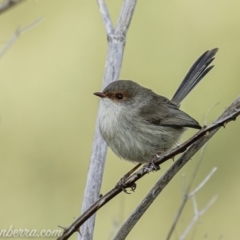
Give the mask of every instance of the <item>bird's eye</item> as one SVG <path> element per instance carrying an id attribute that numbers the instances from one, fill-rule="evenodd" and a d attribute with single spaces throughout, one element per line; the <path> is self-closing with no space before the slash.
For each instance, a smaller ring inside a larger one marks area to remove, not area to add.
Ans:
<path id="1" fill-rule="evenodd" d="M 123 99 L 123 94 L 119 93 L 116 93 L 115 97 L 120 100 Z"/>

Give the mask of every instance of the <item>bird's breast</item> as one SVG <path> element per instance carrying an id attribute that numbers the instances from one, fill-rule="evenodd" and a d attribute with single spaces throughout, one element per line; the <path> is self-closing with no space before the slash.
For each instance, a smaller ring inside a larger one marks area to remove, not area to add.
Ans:
<path id="1" fill-rule="evenodd" d="M 177 130 L 170 127 L 157 126 L 149 124 L 141 118 L 138 114 L 134 109 L 126 111 L 123 107 L 114 105 L 114 103 L 101 101 L 100 106 L 99 119 L 99 123 L 100 131 L 103 137 L 107 144 L 113 151 L 116 154 L 120 157 L 131 161 L 144 163 L 150 160 L 152 156 L 158 152 L 162 152 L 170 148 L 173 144 L 177 142 L 182 132 Z"/>

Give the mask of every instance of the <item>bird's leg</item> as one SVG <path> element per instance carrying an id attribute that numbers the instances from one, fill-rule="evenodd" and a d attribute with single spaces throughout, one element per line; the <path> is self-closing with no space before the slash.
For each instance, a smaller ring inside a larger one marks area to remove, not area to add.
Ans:
<path id="1" fill-rule="evenodd" d="M 159 166 L 154 163 L 155 160 L 161 156 L 162 152 L 157 152 L 159 153 L 156 153 L 154 157 L 150 159 L 150 160 L 147 164 L 146 163 L 144 167 L 145 169 L 148 173 L 153 171 L 157 171 L 160 170 L 160 166 Z"/>
<path id="2" fill-rule="evenodd" d="M 131 189 L 133 192 L 136 188 L 136 183 L 131 184 L 133 185 L 127 186 L 125 183 L 125 182 L 131 175 L 133 173 L 143 164 L 140 163 L 138 164 L 123 176 L 116 185 L 115 187 L 120 188 L 125 192 L 125 193 L 130 194 L 126 189 L 127 188 L 131 188 Z"/>

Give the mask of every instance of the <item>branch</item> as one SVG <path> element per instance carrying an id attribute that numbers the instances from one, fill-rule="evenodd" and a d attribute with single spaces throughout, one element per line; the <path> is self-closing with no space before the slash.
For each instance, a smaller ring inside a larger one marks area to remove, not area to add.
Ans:
<path id="1" fill-rule="evenodd" d="M 6 44 L 0 51 L 0 58 L 4 55 L 7 50 L 11 47 L 18 38 L 21 35 L 34 27 L 40 23 L 43 19 L 44 18 L 40 18 L 34 21 L 34 22 L 23 28 L 18 27 L 13 35 Z"/>
<path id="2" fill-rule="evenodd" d="M 207 211 L 210 206 L 212 206 L 215 201 L 216 201 L 217 197 L 218 196 L 214 196 L 209 202 L 203 209 L 199 211 L 197 205 L 196 199 L 194 195 L 192 197 L 194 211 L 194 215 L 191 221 L 185 230 L 179 238 L 179 240 L 183 240 L 186 239 L 187 234 L 189 233 L 195 223 L 199 218 L 201 216 Z"/>
<path id="3" fill-rule="evenodd" d="M 183 194 L 182 198 L 183 198 L 182 202 L 179 208 L 173 223 L 171 227 L 167 236 L 166 240 L 169 240 L 173 232 L 180 217 L 183 210 L 188 199 L 187 196 L 189 193 L 191 189 L 193 183 L 196 176 L 201 163 L 203 158 L 203 153 L 205 149 L 206 145 L 202 148 L 200 159 L 197 164 L 188 185 L 186 189 L 185 186 L 185 179 L 183 176 L 182 186 L 183 184 Z"/>
<path id="4" fill-rule="evenodd" d="M 104 0 L 97 0 L 99 8 L 105 27 L 107 35 L 108 43 L 108 50 L 103 80 L 103 87 L 116 80 L 119 78 L 122 62 L 125 43 L 125 38 L 134 10 L 137 0 L 124 0 L 123 7 L 124 11 L 121 11 L 118 23 L 116 28 L 118 31 L 114 29 L 111 21 L 107 7 Z M 99 195 L 102 181 L 107 149 L 107 146 L 100 133 L 98 125 L 99 121 L 99 111 L 97 120 L 92 148 L 92 153 L 90 159 L 88 174 L 85 189 L 81 212 L 83 213 L 99 199 Z M 94 227 L 95 223 L 95 215 L 90 215 L 92 216 L 81 228 L 81 239 L 85 239 L 89 240 L 93 238 Z M 64 231 L 63 235 L 60 239 L 66 239 L 72 235 L 74 231 L 78 231 L 78 228 L 82 225 L 78 225 L 73 229 L 68 229 Z M 125 14 L 127 11 L 131 16 Z"/>
<path id="5" fill-rule="evenodd" d="M 20 3 L 24 1 L 22 0 L 6 0 L 0 4 L 0 14 L 10 9 Z"/>
<path id="6" fill-rule="evenodd" d="M 117 22 L 115 30 L 116 33 L 119 34 L 123 35 L 125 37 L 131 21 L 136 4 L 137 0 L 133 1 L 134 0 L 125 0 L 125 1 L 121 10 L 121 13 Z"/>
<path id="7" fill-rule="evenodd" d="M 187 198 L 190 198 L 196 194 L 209 180 L 215 172 L 217 169 L 215 166 L 211 171 L 201 183 L 190 193 L 188 194 Z"/>
<path id="8" fill-rule="evenodd" d="M 197 133 L 191 138 L 187 141 L 176 148 L 163 155 L 163 156 L 157 159 L 156 163 L 160 164 L 172 158 L 176 155 L 184 151 L 186 151 L 179 158 L 166 172 L 161 178 L 151 191 L 151 192 L 145 200 L 146 202 L 146 206 L 142 205 L 140 210 L 144 212 L 144 208 L 147 208 L 147 205 L 150 205 L 153 200 L 155 195 L 158 195 L 176 174 L 203 145 L 219 130 L 221 126 L 225 127 L 228 122 L 235 120 L 240 113 L 240 97 L 238 97 L 222 114 L 214 123 L 209 126 L 204 128 Z M 72 235 L 73 233 L 77 231 L 79 227 L 97 211 L 122 191 L 124 191 L 120 188 L 115 187 L 102 197 L 98 200 L 90 207 L 66 229 L 63 233 L 62 237 L 58 238 L 60 240 L 66 239 Z M 132 175 L 126 180 L 125 184 L 130 187 L 138 180 L 148 173 L 145 167 L 138 171 Z"/>
<path id="9" fill-rule="evenodd" d="M 99 6 L 99 10 L 103 20 L 104 26 L 105 26 L 107 35 L 113 34 L 114 30 L 111 20 L 107 7 L 107 6 L 104 0 L 97 0 L 98 6 Z"/>
<path id="10" fill-rule="evenodd" d="M 178 211 L 175 218 L 173 223 L 167 236 L 166 240 L 170 240 L 170 238 L 174 230 L 179 219 L 184 208 L 186 204 L 189 199 L 190 198 L 196 194 L 207 182 L 211 177 L 213 174 L 217 169 L 216 167 L 212 169 L 212 170 L 200 184 L 190 193 L 190 187 L 192 183 L 192 181 L 191 180 L 187 189 L 187 192 L 184 193 L 183 199 Z M 195 178 L 196 174 L 196 170 L 195 173 L 193 175 Z"/>

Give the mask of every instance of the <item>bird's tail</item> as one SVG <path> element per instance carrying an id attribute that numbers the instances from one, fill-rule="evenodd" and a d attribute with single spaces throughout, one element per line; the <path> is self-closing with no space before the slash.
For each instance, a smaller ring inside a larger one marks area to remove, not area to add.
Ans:
<path id="1" fill-rule="evenodd" d="M 174 95 L 172 99 L 172 101 L 178 104 L 179 104 L 201 80 L 214 66 L 214 65 L 209 66 L 214 59 L 214 57 L 218 50 L 218 48 L 214 48 L 214 49 L 207 51 L 199 57 L 190 69 L 178 88 Z"/>

